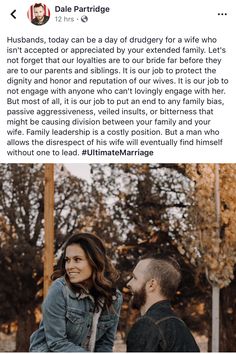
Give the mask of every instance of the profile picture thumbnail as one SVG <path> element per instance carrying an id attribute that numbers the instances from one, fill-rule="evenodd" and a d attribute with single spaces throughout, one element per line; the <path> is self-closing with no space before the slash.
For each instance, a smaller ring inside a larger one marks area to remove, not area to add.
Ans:
<path id="1" fill-rule="evenodd" d="M 50 11 L 47 6 L 41 3 L 36 3 L 33 5 L 31 5 L 27 13 L 28 17 L 32 24 L 37 25 L 43 25 L 48 22 L 48 21 L 50 17 Z"/>

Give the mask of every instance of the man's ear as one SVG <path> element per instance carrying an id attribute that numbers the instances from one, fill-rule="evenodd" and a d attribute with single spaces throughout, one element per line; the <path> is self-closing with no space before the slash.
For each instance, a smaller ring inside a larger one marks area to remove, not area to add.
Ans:
<path id="1" fill-rule="evenodd" d="M 152 280 L 151 278 L 148 282 L 147 280 L 146 287 L 147 291 L 151 292 L 156 291 L 156 290 L 158 286 L 158 284 L 157 280 L 152 278 Z"/>

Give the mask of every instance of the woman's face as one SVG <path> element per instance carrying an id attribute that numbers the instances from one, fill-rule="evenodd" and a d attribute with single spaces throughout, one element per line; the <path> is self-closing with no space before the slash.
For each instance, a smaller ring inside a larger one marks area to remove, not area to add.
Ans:
<path id="1" fill-rule="evenodd" d="M 65 269 L 67 274 L 70 281 L 70 282 L 74 284 L 83 282 L 91 278 L 93 272 L 90 264 L 84 251 L 80 246 L 76 244 L 71 244 L 73 245 L 69 245 L 66 249 L 65 258 Z"/>

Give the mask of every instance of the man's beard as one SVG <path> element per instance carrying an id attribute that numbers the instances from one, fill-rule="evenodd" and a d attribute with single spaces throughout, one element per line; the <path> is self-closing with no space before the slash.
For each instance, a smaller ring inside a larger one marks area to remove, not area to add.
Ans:
<path id="1" fill-rule="evenodd" d="M 146 302 L 146 292 L 145 285 L 147 284 L 144 284 L 141 288 L 140 290 L 134 292 L 133 294 L 132 303 L 132 307 L 135 309 L 140 310 L 142 306 L 144 306 Z"/>

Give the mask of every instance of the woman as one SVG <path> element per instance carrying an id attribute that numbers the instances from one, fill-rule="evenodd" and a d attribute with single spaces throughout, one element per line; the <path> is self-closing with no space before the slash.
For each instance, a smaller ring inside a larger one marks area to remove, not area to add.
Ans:
<path id="1" fill-rule="evenodd" d="M 116 288 L 116 283 L 118 276 L 106 254 L 106 250 L 102 241 L 97 237 L 88 233 L 75 233 L 66 243 L 62 258 L 61 269 L 53 273 L 52 278 L 54 281 L 43 304 L 43 317 L 38 330 L 31 335 L 30 342 L 30 351 L 37 352 L 81 352 L 85 351 L 106 352 L 111 352 L 115 336 L 119 318 L 119 314 L 122 301 L 121 293 Z"/>

